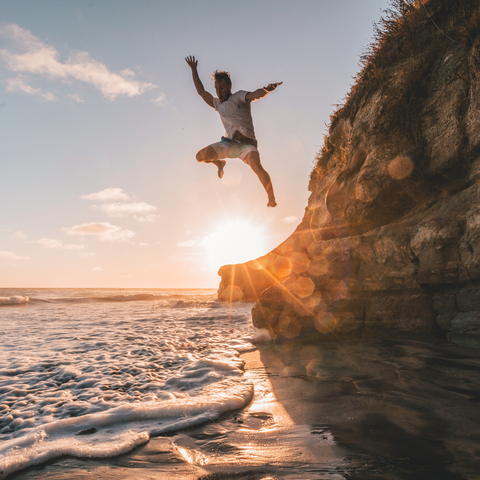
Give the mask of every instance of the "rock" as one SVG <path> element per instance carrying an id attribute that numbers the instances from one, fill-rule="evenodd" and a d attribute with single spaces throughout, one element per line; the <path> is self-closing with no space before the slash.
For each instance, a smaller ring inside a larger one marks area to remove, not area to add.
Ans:
<path id="1" fill-rule="evenodd" d="M 428 156 L 430 160 L 423 173 L 431 176 L 439 174 L 446 170 L 455 166 L 460 159 L 460 152 L 463 139 L 462 125 L 463 121 L 462 112 L 464 105 L 464 100 L 467 93 L 467 84 L 458 76 L 459 72 L 458 64 L 464 60 L 461 47 L 451 48 L 446 55 L 440 57 L 435 75 L 430 75 L 429 95 L 424 108 L 424 115 L 422 119 L 422 128 Z"/>
<path id="2" fill-rule="evenodd" d="M 469 104 L 466 117 L 466 131 L 468 138 L 470 148 L 478 147 L 480 144 L 480 131 L 478 127 L 480 123 L 480 40 L 478 37 L 472 46 L 468 60 L 469 64 L 470 82 L 470 92 Z"/>
<path id="3" fill-rule="evenodd" d="M 458 313 L 452 321 L 452 331 L 459 334 L 472 334 L 476 336 L 480 335 L 480 311 L 471 311 L 467 312 L 462 312 Z"/>
<path id="4" fill-rule="evenodd" d="M 301 223 L 289 238 L 266 256 L 240 265 L 221 267 L 219 297 L 255 301 L 252 316 L 254 325 L 266 329 L 277 339 L 305 338 L 312 339 L 379 337 L 423 337 L 442 336 L 463 345 L 476 345 L 480 336 L 480 100 L 480 8 L 478 1 L 462 0 L 455 7 L 445 0 L 428 3 L 431 11 L 428 17 L 421 3 L 407 3 L 393 24 L 388 22 L 379 35 L 343 107 L 332 116 L 332 122 L 309 182 L 310 197 Z"/>
<path id="5" fill-rule="evenodd" d="M 456 304 L 461 313 L 462 312 L 480 311 L 480 282 L 474 282 L 468 284 L 462 288 L 456 297 Z"/>
<path id="6" fill-rule="evenodd" d="M 432 298 L 433 304 L 432 303 L 433 309 L 436 315 L 436 322 L 442 332 L 451 332 L 451 322 L 455 317 L 458 312 L 458 309 L 456 299 L 460 287 L 452 287 L 450 286 L 434 293 Z"/>
<path id="7" fill-rule="evenodd" d="M 259 300 L 260 294 L 275 282 L 279 282 L 290 275 L 292 268 L 292 262 L 287 256 L 280 253 L 282 249 L 280 245 L 277 252 L 273 252 L 264 257 L 243 264 L 222 266 L 218 273 L 222 279 L 217 293 L 219 299 L 232 302 L 243 300 L 248 301 L 255 301 Z"/>

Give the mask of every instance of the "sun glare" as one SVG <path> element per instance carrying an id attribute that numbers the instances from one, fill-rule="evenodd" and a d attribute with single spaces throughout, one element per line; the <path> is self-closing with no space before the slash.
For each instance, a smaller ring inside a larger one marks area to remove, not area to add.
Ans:
<path id="1" fill-rule="evenodd" d="M 260 230 L 247 223 L 239 222 L 230 222 L 220 227 L 213 233 L 207 237 L 205 246 L 206 250 L 208 263 L 215 268 L 219 268 L 223 265 L 241 263 L 255 259 L 267 253 L 265 250 L 265 242 Z"/>

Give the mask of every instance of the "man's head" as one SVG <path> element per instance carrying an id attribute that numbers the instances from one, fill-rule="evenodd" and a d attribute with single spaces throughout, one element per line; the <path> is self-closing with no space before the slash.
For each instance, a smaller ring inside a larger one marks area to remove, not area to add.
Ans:
<path id="1" fill-rule="evenodd" d="M 224 71 L 220 71 L 216 70 L 212 75 L 213 81 L 214 79 L 215 88 L 217 96 L 221 102 L 223 102 L 228 99 L 231 94 L 232 84 L 229 73 Z"/>

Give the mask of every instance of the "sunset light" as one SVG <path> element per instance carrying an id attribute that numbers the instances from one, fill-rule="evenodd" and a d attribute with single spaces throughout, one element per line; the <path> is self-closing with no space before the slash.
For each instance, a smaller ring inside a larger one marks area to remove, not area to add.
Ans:
<path id="1" fill-rule="evenodd" d="M 245 0 L 241 2 L 149 0 L 0 0 L 0 114 L 2 118 L 0 203 L 0 480 L 110 479 L 373 479 L 479 479 L 480 397 L 480 0 Z"/>
<path id="2" fill-rule="evenodd" d="M 229 222 L 221 226 L 206 239 L 205 244 L 207 255 L 207 261 L 211 267 L 217 269 L 223 265 L 239 263 L 255 259 L 266 253 L 265 246 L 265 242 L 260 228 L 251 225 L 245 222 L 238 221 L 236 222 Z"/>

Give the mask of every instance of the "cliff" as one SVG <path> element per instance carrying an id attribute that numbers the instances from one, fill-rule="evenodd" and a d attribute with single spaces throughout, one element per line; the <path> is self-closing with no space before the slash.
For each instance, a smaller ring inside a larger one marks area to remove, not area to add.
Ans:
<path id="1" fill-rule="evenodd" d="M 362 68 L 343 106 L 332 115 L 329 129 L 309 182 L 310 195 L 303 219 L 291 237 L 264 257 L 239 265 L 224 266 L 220 270 L 219 298 L 230 300 L 254 300 L 253 323 L 279 338 L 420 337 L 441 336 L 463 345 L 480 346 L 480 0 L 432 1 L 394 0 L 375 30 L 375 41 L 361 61 Z"/>

